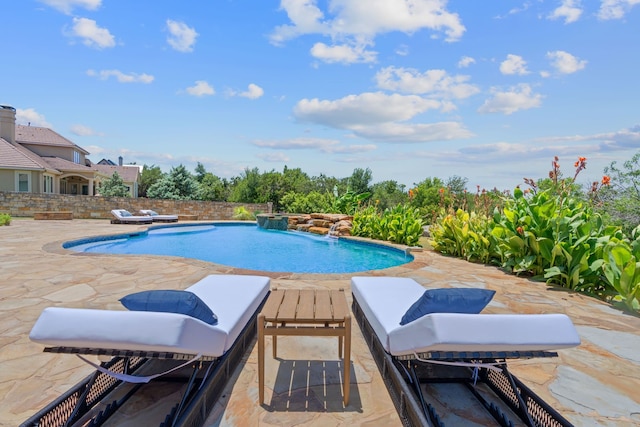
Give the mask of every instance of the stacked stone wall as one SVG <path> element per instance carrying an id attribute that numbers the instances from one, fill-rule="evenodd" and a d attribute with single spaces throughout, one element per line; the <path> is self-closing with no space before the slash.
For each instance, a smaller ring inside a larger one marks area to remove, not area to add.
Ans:
<path id="1" fill-rule="evenodd" d="M 166 200 L 154 199 L 71 195 L 22 193 L 14 192 L 0 192 L 0 213 L 6 213 L 14 217 L 31 217 L 40 212 L 56 212 L 65 211 L 73 213 L 73 218 L 84 219 L 112 219 L 111 210 L 116 209 L 125 209 L 135 215 L 141 209 L 152 209 L 161 214 L 196 215 L 198 220 L 232 220 L 235 209 L 242 206 L 252 213 L 271 213 L 271 204 L 251 204 L 220 202 L 181 200 Z"/>

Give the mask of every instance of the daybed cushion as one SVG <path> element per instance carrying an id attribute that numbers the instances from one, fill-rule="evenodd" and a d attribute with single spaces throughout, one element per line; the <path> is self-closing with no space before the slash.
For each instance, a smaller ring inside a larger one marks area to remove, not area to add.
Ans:
<path id="1" fill-rule="evenodd" d="M 130 294 L 120 299 L 124 307 L 133 311 L 148 311 L 178 313 L 187 315 L 201 320 L 211 325 L 215 325 L 218 321 L 217 317 L 207 305 L 196 295 L 190 291 L 174 290 L 149 290 Z"/>
<path id="2" fill-rule="evenodd" d="M 576 346 L 580 344 L 580 339 L 574 326 L 569 317 L 563 314 L 536 314 L 530 315 L 508 314 L 479 314 L 435 313 L 426 315 L 406 325 L 400 325 L 400 321 L 407 308 L 423 294 L 425 288 L 411 278 L 385 277 L 353 277 L 351 283 L 353 295 L 386 351 L 396 356 L 435 351 L 523 351 L 552 350 Z"/>
<path id="3" fill-rule="evenodd" d="M 483 289 L 479 288 L 439 288 L 435 289 L 427 289 L 419 299 L 415 301 L 403 316 L 399 324 L 403 325 L 409 323 L 427 314 L 434 313 L 458 313 L 477 314 L 481 312 L 491 300 L 495 294 L 494 290 Z"/>
<path id="4" fill-rule="evenodd" d="M 229 275 L 209 275 L 187 289 L 195 294 L 218 315 L 218 325 L 209 325 L 185 314 L 138 311 L 82 309 L 51 307 L 43 311 L 30 333 L 30 340 L 49 346 L 81 347 L 183 353 L 217 357 L 223 355 L 233 344 L 269 292 L 270 278 L 260 276 Z"/>

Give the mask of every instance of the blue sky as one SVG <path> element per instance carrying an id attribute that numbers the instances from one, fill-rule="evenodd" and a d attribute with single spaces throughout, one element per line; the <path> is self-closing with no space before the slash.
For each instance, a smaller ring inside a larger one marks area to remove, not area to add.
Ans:
<path id="1" fill-rule="evenodd" d="M 197 161 L 219 177 L 237 176 L 247 167 L 265 171 L 299 168 L 311 175 L 350 176 L 355 168 L 371 168 L 374 183 L 392 179 L 409 187 L 429 177 L 447 178 L 456 175 L 468 178 L 468 188 L 511 189 L 527 178 L 545 178 L 557 154 L 564 176 L 573 176 L 573 164 L 579 156 L 587 157 L 587 168 L 577 180 L 584 185 L 601 178 L 604 167 L 615 161 L 622 163 L 640 150 L 640 30 L 640 0 L 509 0 L 488 2 L 457 0 L 180 0 L 22 0 L 3 3 L 3 65 L 0 70 L 0 104 L 16 107 L 18 123 L 49 127 L 88 150 L 94 163 L 103 158 L 159 166 L 166 171 L 180 163 L 193 171 Z"/>

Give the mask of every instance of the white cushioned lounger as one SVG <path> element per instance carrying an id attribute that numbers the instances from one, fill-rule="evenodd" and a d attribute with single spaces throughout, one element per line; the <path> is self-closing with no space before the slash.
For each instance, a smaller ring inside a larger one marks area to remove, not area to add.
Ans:
<path id="1" fill-rule="evenodd" d="M 178 219 L 178 215 L 164 214 L 159 214 L 152 210 L 140 210 L 139 213 L 144 216 L 151 216 L 152 220 L 156 222 L 177 222 L 179 218 Z"/>
<path id="2" fill-rule="evenodd" d="M 407 309 L 427 290 L 411 278 L 385 277 L 352 277 L 351 288 L 353 295 L 386 351 L 393 356 L 400 356 L 439 351 L 462 352 L 485 351 L 489 352 L 514 351 L 545 351 L 573 347 L 580 345 L 580 339 L 574 326 L 569 317 L 563 314 L 477 314 L 433 313 L 401 326 L 400 321 Z"/>
<path id="3" fill-rule="evenodd" d="M 149 216 L 134 216 L 129 212 L 123 209 L 115 209 L 111 211 L 111 212 L 116 221 L 120 223 L 140 223 L 145 224 L 152 223 L 153 219 Z"/>
<path id="4" fill-rule="evenodd" d="M 220 357 L 231 347 L 269 292 L 270 282 L 269 277 L 242 275 L 209 275 L 187 289 L 197 295 L 218 316 L 218 322 L 215 326 L 183 314 L 137 311 L 63 308 L 54 307 L 46 308 L 41 314 L 30 333 L 30 340 L 48 346 L 90 348 L 158 352 L 171 352 L 216 357 Z"/>

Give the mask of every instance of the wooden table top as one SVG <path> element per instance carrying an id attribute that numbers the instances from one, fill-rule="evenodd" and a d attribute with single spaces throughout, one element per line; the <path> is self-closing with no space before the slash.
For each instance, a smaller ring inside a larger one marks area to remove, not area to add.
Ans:
<path id="1" fill-rule="evenodd" d="M 265 321 L 272 322 L 299 323 L 342 323 L 350 314 L 345 295 L 344 290 L 284 289 L 275 289 L 271 293 L 263 308 L 262 313 L 265 317 Z"/>

